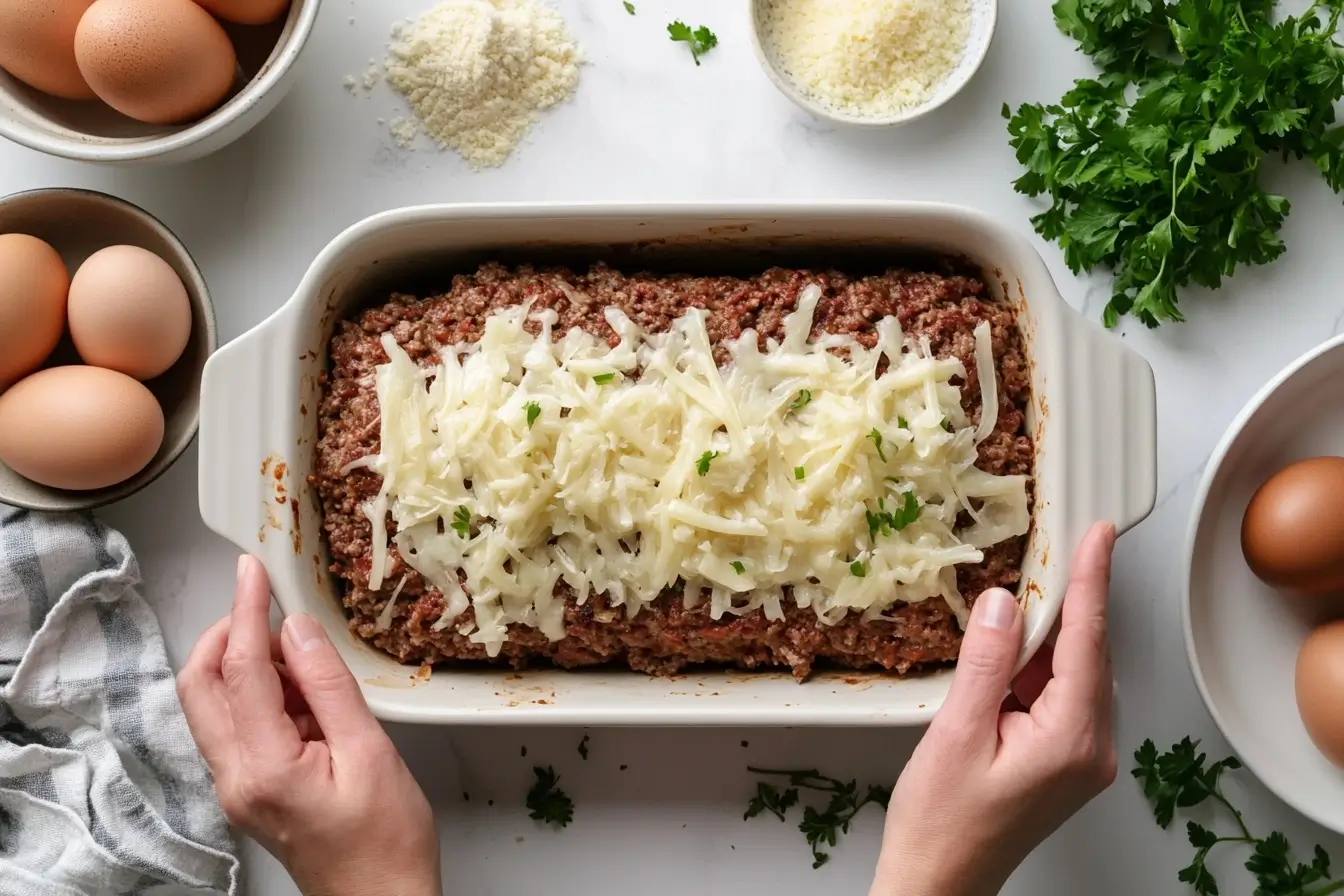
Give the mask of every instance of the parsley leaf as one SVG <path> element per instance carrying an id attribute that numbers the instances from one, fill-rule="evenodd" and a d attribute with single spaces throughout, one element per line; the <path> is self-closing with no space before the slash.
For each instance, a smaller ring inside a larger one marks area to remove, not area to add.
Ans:
<path id="1" fill-rule="evenodd" d="M 526 417 L 526 421 L 529 431 L 541 413 L 540 405 L 537 402 L 533 401 L 525 404 Z"/>
<path id="2" fill-rule="evenodd" d="M 454 512 L 451 527 L 461 538 L 465 539 L 469 537 L 471 520 L 471 514 L 467 507 L 463 506 L 459 506 Z"/>
<path id="3" fill-rule="evenodd" d="M 796 481 L 803 481 L 805 478 L 805 469 L 802 465 L 794 468 L 794 473 Z"/>
<path id="4" fill-rule="evenodd" d="M 795 412 L 800 410 L 812 401 L 812 395 L 809 389 L 802 389 L 794 400 L 789 406 L 789 410 Z"/>
<path id="5" fill-rule="evenodd" d="M 529 817 L 536 820 L 565 827 L 573 820 L 573 801 L 558 786 L 559 777 L 550 766 L 543 768 L 533 767 L 536 780 L 526 796 L 526 806 L 530 811 Z"/>
<path id="6" fill-rule="evenodd" d="M 745 566 L 743 562 L 739 560 L 735 560 L 730 563 L 731 566 L 737 574 L 742 575 L 745 573 Z"/>
<path id="7" fill-rule="evenodd" d="M 919 519 L 922 509 L 912 489 L 902 492 L 901 506 L 890 512 L 886 508 L 884 498 L 878 497 L 878 510 L 875 512 L 865 509 L 865 516 L 869 529 L 870 539 L 876 540 L 878 533 L 889 536 L 904 529 Z"/>
<path id="8" fill-rule="evenodd" d="M 887 459 L 883 450 L 883 438 L 880 432 L 874 427 L 866 437 L 873 442 L 880 459 L 885 463 Z"/>
<path id="9" fill-rule="evenodd" d="M 679 20 L 668 25 L 667 30 L 672 41 L 687 43 L 696 65 L 700 65 L 700 57 L 718 45 L 718 37 L 704 25 L 694 29 Z"/>
<path id="10" fill-rule="evenodd" d="M 806 805 L 799 826 L 812 853 L 814 869 L 822 867 L 830 857 L 823 849 L 836 846 L 840 835 L 848 833 L 855 817 L 866 805 L 873 804 L 886 808 L 891 800 L 891 788 L 871 786 L 861 789 L 855 780 L 845 781 L 820 775 L 816 770 L 787 771 L 748 767 L 753 774 L 787 779 L 789 787 L 782 792 L 765 781 L 758 781 L 756 795 L 749 801 L 744 821 L 768 811 L 781 821 L 786 821 L 788 811 L 800 802 L 800 789 L 830 795 L 824 809 Z"/>
<path id="11" fill-rule="evenodd" d="M 1186 738 L 1161 755 L 1151 740 L 1145 741 L 1135 753 L 1132 774 L 1140 783 L 1158 824 L 1165 829 L 1171 824 L 1178 809 L 1190 809 L 1212 800 L 1232 815 L 1235 831 L 1222 835 L 1191 820 L 1186 827 L 1188 841 L 1196 851 L 1191 863 L 1178 872 L 1178 880 L 1189 885 L 1198 896 L 1219 896 L 1219 884 L 1206 864 L 1210 852 L 1220 844 L 1234 843 L 1251 845 L 1252 853 L 1243 866 L 1256 879 L 1256 896 L 1299 896 L 1344 891 L 1344 881 L 1330 881 L 1330 857 L 1320 845 L 1316 846 L 1310 863 L 1295 862 L 1285 834 L 1275 831 L 1263 839 L 1252 835 L 1241 812 L 1232 805 L 1221 789 L 1222 774 L 1242 768 L 1239 761 L 1230 757 L 1209 764 L 1206 755 L 1198 750 L 1199 742 Z M 1318 882 L 1326 886 L 1307 889 Z"/>
<path id="12" fill-rule="evenodd" d="M 866 577 L 867 570 L 861 560 L 856 560 L 851 563 L 850 568 L 851 573 L 856 577 L 862 578 Z"/>
<path id="13" fill-rule="evenodd" d="M 1057 103 L 1004 107 L 1011 144 L 1025 172 L 1013 184 L 1019 193 L 1048 200 L 1048 206 L 1031 220 L 1038 233 L 1061 246 L 1066 264 L 1076 273 L 1102 268 L 1113 272 L 1112 294 L 1102 319 L 1110 327 L 1128 313 L 1149 327 L 1184 319 L 1178 298 L 1191 285 L 1215 289 L 1240 267 L 1269 264 L 1286 251 L 1280 232 L 1289 210 L 1288 200 L 1266 190 L 1261 181 L 1262 162 L 1270 155 L 1310 160 L 1335 192 L 1344 190 L 1344 127 L 1335 124 L 1335 103 L 1344 97 L 1344 47 L 1334 38 L 1344 3 L 1324 0 L 1299 16 L 1279 16 L 1273 0 L 1058 0 L 1053 6 L 1057 27 L 1073 38 L 1102 72 L 1077 82 Z"/>
<path id="14" fill-rule="evenodd" d="M 909 429 L 909 425 L 907 420 L 902 416 L 898 416 L 898 427 L 902 429 Z"/>
<path id="15" fill-rule="evenodd" d="M 697 474 L 702 477 L 708 474 L 712 460 L 720 456 L 720 452 L 716 451 L 705 451 L 699 458 L 696 463 Z"/>
<path id="16" fill-rule="evenodd" d="M 593 382 L 598 385 L 605 385 L 610 383 L 615 379 L 616 375 L 615 373 L 606 373 L 593 376 Z"/>
<path id="17" fill-rule="evenodd" d="M 635 5 L 628 0 L 623 0 L 623 4 L 625 9 L 629 15 L 633 16 L 636 14 L 636 10 Z"/>

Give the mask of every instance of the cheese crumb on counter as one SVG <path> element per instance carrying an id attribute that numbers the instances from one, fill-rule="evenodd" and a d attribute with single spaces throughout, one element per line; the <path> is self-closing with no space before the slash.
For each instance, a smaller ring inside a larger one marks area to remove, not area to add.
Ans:
<path id="1" fill-rule="evenodd" d="M 810 99 L 844 113 L 865 117 L 888 117 L 928 102 L 958 66 L 965 51 L 972 22 L 970 0 L 773 0 L 764 7 L 762 36 L 768 50 L 782 70 Z"/>
<path id="2" fill-rule="evenodd" d="M 567 99 L 577 89 L 582 53 L 558 12 L 536 0 L 445 0 L 415 22 L 394 25 L 386 68 L 386 82 L 409 101 L 417 121 L 409 123 L 443 146 L 458 151 L 473 168 L 501 165 L 520 143 L 541 112 Z M 408 146 L 416 134 L 403 126 L 393 135 L 399 145 Z"/>

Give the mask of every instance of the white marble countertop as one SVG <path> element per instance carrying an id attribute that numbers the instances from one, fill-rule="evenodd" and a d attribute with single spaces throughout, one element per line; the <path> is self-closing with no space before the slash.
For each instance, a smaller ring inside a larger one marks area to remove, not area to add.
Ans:
<path id="1" fill-rule="evenodd" d="M 880 198 L 942 200 L 976 206 L 1026 231 L 1032 206 L 1009 187 L 1018 172 L 999 114 L 1001 103 L 1055 99 L 1088 65 L 1053 28 L 1048 3 L 1005 2 L 995 43 L 979 76 L 948 108 L 904 130 L 837 130 L 805 117 L 777 93 L 757 66 L 749 41 L 746 0 L 641 0 L 632 19 L 617 0 L 565 0 L 560 5 L 591 58 L 575 100 L 546 117 L 523 149 L 502 169 L 473 174 L 452 154 L 398 151 L 376 119 L 396 116 L 401 107 L 385 88 L 355 98 L 341 84 L 381 54 L 390 22 L 424 9 L 430 0 L 327 0 L 293 93 L 254 133 L 209 160 L 163 170 L 112 170 L 60 161 L 0 144 L 0 193 L 47 186 L 84 186 L 124 196 L 164 219 L 196 256 L 213 291 L 222 340 L 232 339 L 281 305 L 320 248 L 348 224 L 376 211 L 427 201 Z M 577 730 L 450 730 L 396 726 L 392 733 L 438 810 L 448 892 L 584 894 L 621 891 L 638 894 L 866 892 L 880 836 L 881 814 L 868 810 L 825 868 L 813 873 L 800 833 L 770 820 L 741 821 L 750 786 L 746 764 L 807 767 L 875 782 L 895 780 L 918 731 L 592 730 L 588 761 L 577 755 Z M 1191 733 L 1217 754 L 1225 749 L 1192 684 L 1180 632 L 1177 597 L 1187 519 L 1195 485 L 1216 439 L 1252 392 L 1297 355 L 1344 328 L 1344 257 L 1329 234 L 1344 221 L 1342 204 L 1306 166 L 1273 167 L 1269 179 L 1293 202 L 1286 257 L 1271 267 L 1240 272 L 1230 287 L 1184 300 L 1189 322 L 1152 333 L 1131 326 L 1122 333 L 1155 367 L 1159 391 L 1161 480 L 1157 510 L 1118 549 L 1113 614 L 1122 770 L 1139 741 L 1153 736 L 1162 746 Z M 180 663 L 199 633 L 229 607 L 236 550 L 202 526 L 196 504 L 195 450 L 154 486 L 104 514 L 135 546 L 174 661 Z M 1123 771 L 1119 782 L 1034 854 L 1004 891 L 1011 896 L 1113 896 L 1186 892 L 1175 876 L 1191 854 L 1181 832 L 1157 829 L 1138 789 Z M 1301 849 L 1319 840 L 1344 861 L 1344 841 L 1300 819 L 1243 773 L 1232 785 L 1254 829 L 1283 828 Z M 527 820 L 521 804 L 534 760 L 556 765 L 578 807 L 575 823 L 559 833 Z M 1070 276 L 1056 248 L 1036 240 L 1068 300 L 1089 315 L 1099 315 L 1107 287 Z M 663 32 L 672 18 L 711 25 L 722 41 L 699 69 Z M 242 844 L 250 895 L 295 893 L 280 867 L 252 843 Z M 1237 855 L 1222 860 L 1224 893 L 1251 893 Z"/>

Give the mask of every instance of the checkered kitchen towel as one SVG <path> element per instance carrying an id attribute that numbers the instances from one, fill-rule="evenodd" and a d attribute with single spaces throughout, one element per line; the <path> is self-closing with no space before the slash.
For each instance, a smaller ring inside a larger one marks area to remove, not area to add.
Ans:
<path id="1" fill-rule="evenodd" d="M 0 896 L 236 894 L 239 868 L 207 768 L 190 738 L 154 613 L 136 591 L 140 572 L 125 538 L 87 515 L 45 515 L 0 506 Z"/>

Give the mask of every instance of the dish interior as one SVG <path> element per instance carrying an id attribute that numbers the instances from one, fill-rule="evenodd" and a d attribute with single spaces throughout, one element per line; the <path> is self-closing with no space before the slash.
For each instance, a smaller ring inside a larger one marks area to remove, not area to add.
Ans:
<path id="1" fill-rule="evenodd" d="M 1033 356 L 1033 334 L 1043 323 L 1026 302 L 1018 272 L 1002 270 L 990 259 L 1010 257 L 1014 244 L 994 245 L 974 221 L 918 218 L 920 241 L 870 235 L 883 229 L 861 218 L 809 218 L 807 228 L 786 220 L 701 222 L 611 215 L 553 221 L 534 212 L 526 217 L 526 232 L 563 234 L 557 239 L 520 239 L 520 224 L 506 212 L 498 216 L 366 222 L 331 245 L 311 271 L 300 292 L 322 296 L 321 302 L 293 302 L 267 324 L 282 343 L 301 346 L 294 378 L 300 382 L 300 413 L 290 430 L 265 436 L 274 447 L 260 467 L 267 522 L 257 534 L 267 549 L 298 556 L 307 572 L 275 590 L 286 612 L 313 612 L 334 635 L 382 718 L 410 721 L 440 721 L 431 705 L 471 707 L 471 716 L 492 716 L 524 704 L 539 707 L 560 706 L 584 717 L 639 724 L 642 718 L 674 718 L 680 707 L 704 723 L 729 722 L 750 710 L 762 724 L 800 720 L 812 712 L 839 712 L 861 722 L 908 724 L 925 721 L 945 696 L 949 671 L 900 680 L 874 673 L 826 672 L 801 686 L 786 672 L 719 672 L 653 679 L 624 670 L 563 671 L 443 670 L 425 677 L 348 633 L 339 583 L 333 578 L 320 537 L 322 517 L 316 491 L 305 480 L 314 463 L 321 372 L 327 367 L 326 349 L 337 322 L 364 308 L 383 303 L 393 290 L 424 294 L 489 260 L 584 267 L 600 259 L 622 270 L 713 272 L 759 271 L 774 264 L 872 269 L 919 252 L 958 256 L 981 270 L 993 299 L 1013 305 L 1032 369 L 1032 404 L 1027 410 L 1027 429 L 1036 439 L 1036 494 L 1048 494 L 1064 465 L 1050 463 L 1049 422 L 1039 400 L 1046 384 Z M 1048 518 L 1062 532 L 1061 507 L 1039 502 L 1023 565 L 1020 592 L 1028 616 L 1027 637 L 1038 643 L 1054 619 L 1050 595 L 1062 582 L 1064 556 L 1049 557 Z M 891 707 L 863 692 L 875 687 L 900 689 L 900 706 Z M 890 232 L 912 232 L 911 222 L 886 219 Z M 288 357 L 265 362 L 276 376 L 291 365 Z M 982 255 L 970 256 L 960 249 L 978 237 Z M 424 692 L 403 700 L 394 691 L 413 687 Z M 619 717 L 613 717 L 613 695 L 619 695 Z M 374 695 L 382 689 L 388 703 L 381 705 Z M 291 588 L 311 596 L 288 597 Z"/>
<path id="2" fill-rule="evenodd" d="M 1344 343 L 1312 359 L 1265 398 L 1262 404 L 1241 421 L 1204 493 L 1191 546 L 1188 604 L 1191 659 L 1212 713 L 1235 751 L 1268 787 L 1300 811 L 1334 830 L 1344 831 L 1344 771 L 1334 767 L 1314 748 L 1298 715 L 1294 691 L 1294 672 L 1297 652 L 1309 631 L 1319 622 L 1344 616 L 1344 597 L 1298 599 L 1281 594 L 1253 577 L 1240 550 L 1240 521 L 1252 495 L 1264 480 L 1290 463 L 1313 456 L 1344 454 L 1344 394 L 1337 385 L 1344 380 Z"/>

